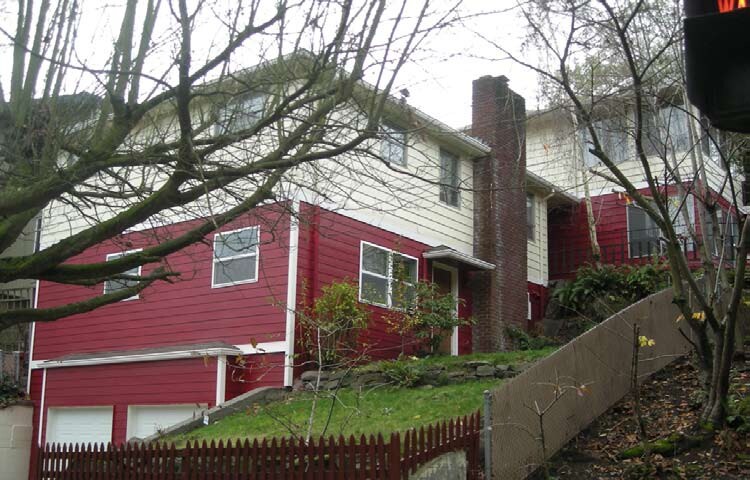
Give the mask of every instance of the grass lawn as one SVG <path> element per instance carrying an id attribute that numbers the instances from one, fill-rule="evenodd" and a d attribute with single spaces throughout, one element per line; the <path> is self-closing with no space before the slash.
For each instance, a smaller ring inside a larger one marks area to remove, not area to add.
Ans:
<path id="1" fill-rule="evenodd" d="M 341 389 L 334 400 L 329 392 L 319 392 L 313 431 L 315 436 L 323 433 L 327 436 L 371 434 L 401 431 L 474 412 L 483 405 L 483 391 L 499 386 L 504 380 L 492 378 L 430 388 L 400 388 L 388 386 L 359 390 L 352 388 Z M 283 437 L 293 435 L 304 435 L 312 404 L 313 392 L 295 392 L 286 400 L 263 406 L 258 406 L 225 418 L 213 424 L 185 434 L 173 436 L 166 439 L 181 445 L 190 440 L 205 440 Z M 416 360 L 431 366 L 443 365 L 448 369 L 459 368 L 467 361 L 487 361 L 494 364 L 515 364 L 529 362 L 550 354 L 555 348 L 546 348 L 540 350 L 468 355 L 459 357 L 446 356 Z M 328 416 L 333 402 L 335 407 L 328 423 Z M 372 369 L 378 367 L 376 363 L 363 368 Z"/>

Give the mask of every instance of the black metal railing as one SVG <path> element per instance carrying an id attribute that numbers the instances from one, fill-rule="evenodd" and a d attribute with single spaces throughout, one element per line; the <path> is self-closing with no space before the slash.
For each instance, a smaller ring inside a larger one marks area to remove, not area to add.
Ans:
<path id="1" fill-rule="evenodd" d="M 665 256 L 667 252 L 667 245 L 665 240 L 656 236 L 645 236 L 630 235 L 638 239 L 617 242 L 609 241 L 600 241 L 599 247 L 600 251 L 598 262 L 605 264 L 643 264 Z M 587 238 L 584 242 L 575 242 L 576 245 L 587 245 L 583 247 L 568 247 L 559 244 L 555 246 L 555 240 L 550 237 L 549 264 L 550 279 L 571 277 L 582 266 L 596 261 Z M 735 236 L 725 236 L 723 249 L 720 241 L 708 239 L 714 261 L 721 259 L 728 265 L 732 265 L 735 259 L 736 253 Z M 681 241 L 681 249 L 689 263 L 696 264 L 701 261 L 698 244 L 684 237 Z"/>

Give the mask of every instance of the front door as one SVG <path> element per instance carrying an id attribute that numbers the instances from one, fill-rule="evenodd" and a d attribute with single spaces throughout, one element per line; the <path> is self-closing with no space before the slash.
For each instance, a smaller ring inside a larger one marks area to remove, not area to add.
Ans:
<path id="1" fill-rule="evenodd" d="M 456 309 L 458 305 L 458 271 L 455 267 L 451 267 L 443 264 L 435 263 L 432 270 L 432 280 L 437 286 L 441 294 L 446 294 L 450 293 L 456 300 Z M 457 355 L 458 353 L 458 327 L 444 337 L 438 349 L 439 353 Z M 455 314 L 458 315 L 458 310 Z"/>

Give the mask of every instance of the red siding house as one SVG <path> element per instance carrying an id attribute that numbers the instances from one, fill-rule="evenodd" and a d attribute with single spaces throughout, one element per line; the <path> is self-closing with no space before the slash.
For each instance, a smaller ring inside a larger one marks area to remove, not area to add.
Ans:
<path id="1" fill-rule="evenodd" d="M 562 188 L 578 199 L 575 203 L 551 204 L 548 212 L 549 258 L 549 273 L 551 281 L 572 278 L 579 267 L 593 261 L 586 197 L 590 199 L 592 216 L 603 263 L 618 264 L 639 264 L 649 262 L 664 253 L 660 230 L 641 208 L 636 206 L 620 186 L 607 178 L 608 170 L 589 150 L 587 135 L 564 109 L 529 114 L 527 142 L 529 170 Z M 644 148 L 649 161 L 650 173 L 659 182 L 661 192 L 667 199 L 675 230 L 683 239 L 683 250 L 692 266 L 700 267 L 697 247 L 688 232 L 691 228 L 710 245 L 717 258 L 723 254 L 724 264 L 731 264 L 734 245 L 737 240 L 737 203 L 727 182 L 729 176 L 741 181 L 742 174 L 725 168 L 712 141 L 704 135 L 696 145 L 690 140 L 689 127 L 690 118 L 680 106 L 664 104 L 647 119 L 646 144 Z M 624 127 L 609 128 L 606 117 L 593 126 L 604 132 L 602 139 L 613 161 L 643 195 L 651 196 L 647 186 L 645 169 L 635 155 L 631 132 Z M 696 196 L 701 196 L 703 191 L 716 202 L 723 240 L 712 238 L 710 222 L 701 223 Z M 683 192 L 689 192 L 683 203 L 670 165 L 667 169 L 662 158 L 664 151 L 678 163 Z M 705 176 L 694 170 L 691 155 L 701 155 L 705 167 Z"/>
<path id="2" fill-rule="evenodd" d="M 504 328 L 512 322 L 522 327 L 541 316 L 547 281 L 547 201 L 575 202 L 542 178 L 525 172 L 525 144 L 517 140 L 523 129 L 524 100 L 509 89 L 505 77 L 483 77 L 474 83 L 475 120 L 471 136 L 455 131 L 422 113 L 395 102 L 388 114 L 389 136 L 381 140 L 391 166 L 438 178 L 440 182 L 428 182 L 384 168 L 375 172 L 399 193 L 371 184 L 359 169 L 382 167 L 364 165 L 333 178 L 331 192 L 298 190 L 287 198 L 254 209 L 195 244 L 167 257 L 161 264 L 180 274 L 168 282 L 157 282 L 133 298 L 51 323 L 34 324 L 32 334 L 29 390 L 34 406 L 35 442 L 121 442 L 146 435 L 260 386 L 292 387 L 297 373 L 295 358 L 300 355 L 295 307 L 319 294 L 323 286 L 346 278 L 360 285 L 360 299 L 372 312 L 371 324 L 358 340 L 371 358 L 394 358 L 401 350 L 401 338 L 389 330 L 382 318 L 393 307 L 390 294 L 393 259 L 405 264 L 413 279 L 434 280 L 463 301 L 457 315 L 476 318 L 475 326 L 455 329 L 444 353 L 459 354 L 508 348 Z M 171 223 L 130 231 L 83 252 L 71 262 L 104 261 L 177 235 L 199 220 L 177 219 Z M 122 285 L 112 281 L 90 287 L 41 282 L 36 306 L 45 308 L 94 297 Z M 54 243 L 57 234 L 52 227 L 42 231 L 43 243 Z M 146 265 L 131 274 L 146 274 L 158 265 Z M 55 225 L 55 211 L 47 212 L 46 225 Z M 401 141 L 397 148 L 389 142 L 397 130 Z M 345 191 L 344 198 L 337 198 L 333 188 Z"/>

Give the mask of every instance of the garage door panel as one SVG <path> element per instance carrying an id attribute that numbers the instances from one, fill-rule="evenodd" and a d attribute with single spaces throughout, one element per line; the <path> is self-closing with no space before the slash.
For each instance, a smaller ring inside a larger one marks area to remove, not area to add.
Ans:
<path id="1" fill-rule="evenodd" d="M 47 414 L 46 443 L 109 443 L 112 438 L 112 425 L 113 411 L 112 407 L 57 407 L 48 409 Z"/>
<path id="2" fill-rule="evenodd" d="M 206 405 L 188 404 L 183 404 L 179 405 L 131 405 L 128 409 L 127 434 L 127 439 L 138 438 L 144 438 L 154 434 L 182 421 L 202 415 L 202 413 L 207 407 Z"/>

